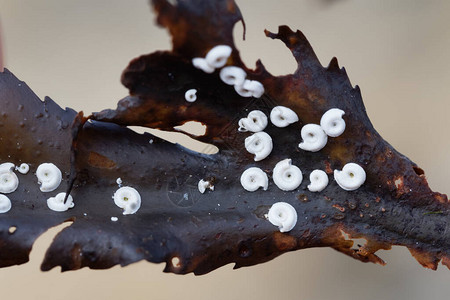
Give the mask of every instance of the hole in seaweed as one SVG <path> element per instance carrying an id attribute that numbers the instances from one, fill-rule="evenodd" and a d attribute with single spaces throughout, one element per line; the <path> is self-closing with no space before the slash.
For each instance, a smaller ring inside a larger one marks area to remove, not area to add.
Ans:
<path id="1" fill-rule="evenodd" d="M 242 40 L 243 34 L 243 27 L 240 22 L 236 23 L 233 29 L 233 35 L 236 48 L 238 49 L 242 59 L 248 68 L 254 68 L 256 60 L 260 59 L 269 72 L 275 76 L 290 74 L 294 73 L 298 66 L 294 57 L 288 48 L 281 42 L 277 40 L 272 40 L 266 37 L 263 33 L 267 26 L 267 24 L 261 19 L 250 19 L 246 18 L 246 39 Z M 254 9 L 254 4 L 249 0 L 247 5 L 246 1 L 242 1 L 238 4 L 243 15 L 249 16 L 254 15 L 246 12 Z M 276 32 L 278 30 L 275 29 L 270 31 Z M 278 59 L 273 59 L 275 57 Z"/>
<path id="2" fill-rule="evenodd" d="M 16 232 L 17 228 L 16 226 L 10 226 L 8 230 L 9 234 L 14 234 Z"/>
<path id="3" fill-rule="evenodd" d="M 30 255 L 30 261 L 43 261 L 43 258 L 47 250 L 52 243 L 57 234 L 58 234 L 63 230 L 68 227 L 72 225 L 75 219 L 68 219 L 62 223 L 50 228 L 38 237 L 34 243 Z"/>
<path id="4" fill-rule="evenodd" d="M 251 256 L 252 254 L 252 249 L 250 245 L 247 245 L 248 242 L 242 242 L 239 248 L 239 254 L 242 258 L 246 258 Z"/>
<path id="5" fill-rule="evenodd" d="M 424 170 L 417 166 L 413 166 L 413 169 L 416 174 L 420 176 L 426 175 L 425 174 Z"/>
<path id="6" fill-rule="evenodd" d="M 351 238 L 349 234 L 342 230 L 340 230 L 342 235 L 343 236 L 345 240 L 349 240 L 353 242 L 351 249 L 356 251 L 360 249 L 362 247 L 366 246 L 368 242 L 368 240 L 364 238 Z"/>
<path id="7" fill-rule="evenodd" d="M 175 127 L 175 129 L 181 131 L 191 134 L 195 136 L 203 136 L 206 132 L 207 126 L 204 124 L 200 122 L 196 121 L 187 121 L 189 122 L 185 122 L 183 125 Z"/>

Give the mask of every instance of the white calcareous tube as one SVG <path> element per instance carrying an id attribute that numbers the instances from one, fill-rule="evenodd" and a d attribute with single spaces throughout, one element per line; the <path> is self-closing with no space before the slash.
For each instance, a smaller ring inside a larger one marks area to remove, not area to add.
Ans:
<path id="1" fill-rule="evenodd" d="M 125 215 L 132 214 L 136 213 L 139 209 L 141 205 L 141 197 L 137 190 L 131 187 L 125 186 L 127 187 L 122 187 L 117 190 L 113 196 L 114 202 L 118 207 L 123 209 L 123 214 Z"/>
<path id="2" fill-rule="evenodd" d="M 197 57 L 192 59 L 192 63 L 194 67 L 203 71 L 206 73 L 213 73 L 215 70 L 215 68 L 209 65 L 205 59 L 200 57 Z"/>
<path id="3" fill-rule="evenodd" d="M 225 84 L 230 85 L 239 85 L 237 86 L 243 85 L 246 78 L 246 72 L 241 68 L 234 66 L 228 66 L 221 69 L 220 74 L 219 73 L 221 79 Z"/>
<path id="4" fill-rule="evenodd" d="M 27 174 L 29 172 L 29 168 L 30 169 L 28 164 L 24 163 L 23 163 L 18 167 L 16 167 L 16 169 L 19 173 L 23 174 Z"/>
<path id="5" fill-rule="evenodd" d="M 254 80 L 245 80 L 243 86 L 246 89 L 251 91 L 252 93 L 252 97 L 259 98 L 263 95 L 265 90 L 263 85 L 258 81 Z"/>
<path id="6" fill-rule="evenodd" d="M 342 109 L 333 108 L 324 113 L 320 121 L 320 125 L 327 135 L 331 137 L 336 137 L 340 135 L 344 132 L 346 125 L 345 121 L 342 117 L 345 113 Z"/>
<path id="7" fill-rule="evenodd" d="M 262 111 L 258 110 L 254 110 L 250 112 L 246 118 L 241 118 L 238 123 L 239 126 L 238 131 L 245 132 L 249 131 L 254 132 L 258 132 L 263 131 L 266 127 L 268 123 L 268 121 L 267 117 Z"/>
<path id="8" fill-rule="evenodd" d="M 203 194 L 206 190 L 207 189 L 211 189 L 209 190 L 214 191 L 214 186 L 210 181 L 206 181 L 202 179 L 198 182 L 198 188 L 199 192 Z"/>
<path id="9" fill-rule="evenodd" d="M 316 152 L 324 148 L 327 143 L 328 138 L 326 134 L 323 130 L 322 127 L 316 124 L 307 124 L 302 127 L 301 134 L 303 141 L 299 144 L 299 148 L 306 151 Z"/>
<path id="10" fill-rule="evenodd" d="M 8 163 L 4 163 L 0 164 L 0 173 L 7 172 L 11 172 L 15 167 L 15 165 L 13 163 L 7 162 Z"/>
<path id="11" fill-rule="evenodd" d="M 19 183 L 19 180 L 17 176 L 13 171 L 13 170 L 15 166 L 13 163 L 4 163 L 0 165 L 0 193 L 4 193 L 6 194 L 14 192 L 18 187 Z"/>
<path id="12" fill-rule="evenodd" d="M 329 182 L 328 176 L 324 171 L 320 170 L 315 170 L 310 173 L 310 179 L 311 183 L 308 186 L 309 191 L 314 192 L 320 192 L 325 189 Z"/>
<path id="13" fill-rule="evenodd" d="M 297 222 L 297 213 L 294 207 L 288 203 L 284 202 L 277 202 L 272 205 L 268 213 L 267 217 L 269 221 L 274 225 L 278 227 L 280 232 L 288 232 L 292 230 L 295 226 Z"/>
<path id="14" fill-rule="evenodd" d="M 245 190 L 252 192 L 258 190 L 259 188 L 263 188 L 263 190 L 267 190 L 268 186 L 268 178 L 266 173 L 259 168 L 255 167 L 253 167 L 246 169 L 242 174 L 240 180 L 241 184 Z"/>
<path id="15" fill-rule="evenodd" d="M 273 178 L 274 182 L 281 190 L 286 191 L 291 191 L 297 188 L 302 183 L 303 177 L 301 170 L 296 166 L 291 164 L 291 159 L 285 159 L 277 163 L 273 171 Z"/>
<path id="16" fill-rule="evenodd" d="M 9 211 L 11 209 L 12 205 L 10 200 L 7 196 L 0 194 L 0 213 L 5 213 Z"/>
<path id="17" fill-rule="evenodd" d="M 38 183 L 41 185 L 39 189 L 43 192 L 50 192 L 56 190 L 59 186 L 62 180 L 62 174 L 59 168 L 52 163 L 43 163 L 37 168 L 36 175 L 38 179 Z"/>
<path id="18" fill-rule="evenodd" d="M 334 170 L 334 177 L 339 186 L 343 189 L 348 191 L 352 191 L 357 189 L 365 182 L 366 178 L 366 173 L 362 167 L 355 163 L 348 163 L 343 167 L 342 171 Z"/>
<path id="19" fill-rule="evenodd" d="M 281 128 L 286 127 L 291 124 L 297 122 L 299 119 L 296 113 L 291 109 L 284 106 L 277 106 L 272 109 L 272 110 L 270 114 L 270 119 L 272 123 L 276 126 Z"/>
<path id="20" fill-rule="evenodd" d="M 255 155 L 254 160 L 256 161 L 260 161 L 266 158 L 271 152 L 273 148 L 272 137 L 271 139 L 270 135 L 264 132 L 257 132 L 250 136 L 245 139 L 245 147 L 248 152 Z"/>
<path id="21" fill-rule="evenodd" d="M 232 48 L 230 46 L 226 45 L 219 45 L 214 47 L 207 53 L 207 54 L 205 58 L 207 64 L 212 67 L 215 68 L 220 68 L 224 66 L 232 52 Z"/>
<path id="22" fill-rule="evenodd" d="M 185 92 L 185 100 L 189 102 L 195 102 L 197 99 L 197 95 L 196 97 L 197 90 L 195 89 L 190 89 Z"/>
<path id="23" fill-rule="evenodd" d="M 244 88 L 243 84 L 241 85 L 235 85 L 234 88 L 237 93 L 242 97 L 251 97 L 252 95 L 252 91 L 249 90 Z"/>
<path id="24" fill-rule="evenodd" d="M 248 80 L 246 79 L 242 85 L 235 85 L 234 87 L 236 91 L 240 96 L 245 97 L 251 97 L 260 98 L 264 93 L 264 86 L 259 82 L 255 80 Z"/>
<path id="25" fill-rule="evenodd" d="M 68 210 L 69 209 L 74 207 L 73 197 L 70 194 L 67 198 L 67 200 L 65 204 L 64 202 L 64 198 L 65 200 L 66 193 L 60 193 L 55 196 L 57 197 L 52 197 L 47 199 L 47 206 L 52 210 L 58 212 L 63 212 Z"/>

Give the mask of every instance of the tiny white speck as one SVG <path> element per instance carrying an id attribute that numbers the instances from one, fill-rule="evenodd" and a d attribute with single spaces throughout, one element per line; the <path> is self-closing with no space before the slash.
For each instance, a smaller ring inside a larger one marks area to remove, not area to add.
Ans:
<path id="1" fill-rule="evenodd" d="M 189 196 L 188 198 L 188 193 L 185 193 L 183 196 L 184 200 L 188 200 Z"/>
<path id="2" fill-rule="evenodd" d="M 219 206 L 220 208 L 220 204 L 216 204 Z"/>
<path id="3" fill-rule="evenodd" d="M 153 139 L 150 139 L 149 143 L 152 144 L 153 144 L 154 140 L 153 142 Z"/>
<path id="4" fill-rule="evenodd" d="M 121 178 L 117 178 L 116 183 L 118 184 L 119 188 L 122 186 L 122 179 Z"/>
<path id="5" fill-rule="evenodd" d="M 83 213 L 84 216 L 87 216 L 87 213 Z"/>
<path id="6" fill-rule="evenodd" d="M 118 221 L 118 217 L 111 217 L 111 221 L 115 222 Z"/>

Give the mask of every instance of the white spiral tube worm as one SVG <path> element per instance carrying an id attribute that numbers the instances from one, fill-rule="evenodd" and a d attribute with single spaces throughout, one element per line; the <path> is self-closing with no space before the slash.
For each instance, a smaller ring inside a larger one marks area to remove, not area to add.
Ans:
<path id="1" fill-rule="evenodd" d="M 29 168 L 30 169 L 28 164 L 24 163 L 23 163 L 18 167 L 16 167 L 16 169 L 19 173 L 23 174 L 27 174 L 29 172 Z"/>
<path id="2" fill-rule="evenodd" d="M 198 57 L 192 59 L 192 63 L 194 67 L 203 71 L 210 74 L 214 72 L 215 70 L 215 68 L 209 65 L 204 58 Z"/>
<path id="3" fill-rule="evenodd" d="M 207 53 L 207 54 L 205 58 L 207 64 L 212 67 L 215 68 L 220 68 L 224 66 L 232 52 L 232 48 L 230 46 L 226 45 L 219 45 L 214 47 Z"/>
<path id="4" fill-rule="evenodd" d="M 9 211 L 11 209 L 12 205 L 10 200 L 7 196 L 0 194 L 0 213 L 5 213 Z"/>
<path id="5" fill-rule="evenodd" d="M 115 192 L 113 196 L 114 202 L 118 207 L 123 209 L 123 215 L 133 214 L 137 212 L 141 205 L 141 197 L 137 190 L 131 187 L 126 186 L 120 188 Z"/>
<path id="6" fill-rule="evenodd" d="M 272 205 L 267 215 L 268 220 L 274 225 L 278 227 L 280 232 L 288 232 L 292 230 L 295 226 L 297 222 L 297 213 L 294 207 L 288 203 L 284 202 L 277 202 Z"/>
<path id="7" fill-rule="evenodd" d="M 199 192 L 203 194 L 206 190 L 207 188 L 211 190 L 212 191 L 214 191 L 214 186 L 210 181 L 206 181 L 202 179 L 198 182 L 198 188 Z"/>
<path id="8" fill-rule="evenodd" d="M 357 189 L 365 182 L 366 178 L 366 173 L 362 167 L 355 163 L 348 163 L 343 167 L 342 171 L 334 170 L 334 177 L 339 186 L 343 189 L 347 191 L 352 191 Z"/>
<path id="9" fill-rule="evenodd" d="M 273 178 L 274 182 L 281 190 L 286 191 L 290 191 L 294 190 L 302 183 L 303 177 L 301 170 L 296 166 L 291 164 L 291 159 L 285 159 L 277 163 L 273 171 Z"/>
<path id="10" fill-rule="evenodd" d="M 344 111 L 336 108 L 333 108 L 324 113 L 320 121 L 320 125 L 327 135 L 331 137 L 336 137 L 340 135 L 344 132 L 346 125 L 345 121 L 342 117 L 345 113 Z"/>
<path id="11" fill-rule="evenodd" d="M 268 178 L 266 173 L 259 168 L 255 167 L 250 167 L 243 172 L 240 179 L 241 184 L 246 191 L 252 192 L 257 190 L 262 187 L 264 189 L 262 190 L 267 190 L 268 186 Z"/>
<path id="12" fill-rule="evenodd" d="M 254 160 L 256 161 L 260 161 L 266 158 L 271 152 L 273 148 L 272 137 L 271 139 L 270 135 L 264 132 L 257 132 L 250 136 L 245 139 L 245 147 L 248 152 L 255 155 Z"/>
<path id="13" fill-rule="evenodd" d="M 60 193 L 53 197 L 47 199 L 47 204 L 48 208 L 54 211 L 59 212 L 63 212 L 68 210 L 69 209 L 74 207 L 73 197 L 70 194 L 67 198 L 66 203 L 64 203 L 64 198 L 65 200 L 66 193 Z"/>
<path id="14" fill-rule="evenodd" d="M 238 131 L 243 132 L 251 131 L 252 132 L 258 132 L 263 131 L 266 127 L 268 123 L 268 121 L 267 117 L 262 111 L 258 110 L 254 110 L 250 112 L 246 118 L 241 118 L 238 123 L 239 126 Z"/>
<path id="15" fill-rule="evenodd" d="M 323 130 L 321 126 L 314 124 L 307 124 L 302 127 L 301 134 L 303 141 L 299 144 L 299 148 L 300 148 L 306 151 L 316 152 L 324 148 L 327 143 L 328 138 L 326 134 Z"/>
<path id="16" fill-rule="evenodd" d="M 17 189 L 19 184 L 19 180 L 17 176 L 13 171 L 13 170 L 15 166 L 13 163 L 4 163 L 0 165 L 0 193 L 8 194 L 13 192 Z"/>
<path id="17" fill-rule="evenodd" d="M 296 113 L 291 109 L 284 106 L 277 106 L 272 109 L 272 110 L 270 114 L 270 119 L 272 123 L 276 126 L 281 128 L 286 127 L 291 124 L 297 122 L 299 119 Z"/>
<path id="18" fill-rule="evenodd" d="M 310 173 L 310 181 L 311 183 L 306 187 L 312 192 L 320 192 L 325 189 L 329 182 L 328 176 L 324 171 L 320 170 L 315 170 Z"/>
<path id="19" fill-rule="evenodd" d="M 50 192 L 56 190 L 59 186 L 62 180 L 62 174 L 58 167 L 51 163 L 44 163 L 39 165 L 36 172 L 36 175 L 38 179 L 38 183 L 40 184 L 40 190 L 43 192 Z"/>
<path id="20" fill-rule="evenodd" d="M 190 89 L 185 92 L 185 100 L 189 102 L 195 102 L 197 99 L 197 95 L 196 97 L 197 90 L 195 89 Z"/>
<path id="21" fill-rule="evenodd" d="M 241 68 L 234 66 L 228 66 L 221 69 L 221 70 L 219 74 L 221 79 L 225 84 L 235 86 L 235 85 L 239 86 L 243 85 L 247 75 L 245 71 Z"/>
<path id="22" fill-rule="evenodd" d="M 260 98 L 264 93 L 264 86 L 259 82 L 255 80 L 248 80 L 246 79 L 242 85 L 235 85 L 234 87 L 236 91 L 240 96 L 245 97 L 251 97 Z"/>

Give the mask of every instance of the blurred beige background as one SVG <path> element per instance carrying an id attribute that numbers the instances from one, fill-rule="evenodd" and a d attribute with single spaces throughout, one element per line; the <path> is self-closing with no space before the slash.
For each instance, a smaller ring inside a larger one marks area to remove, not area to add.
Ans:
<path id="1" fill-rule="evenodd" d="M 346 0 L 336 1 L 302 0 L 289 1 L 237 0 L 247 24 L 247 41 L 240 41 L 242 27 L 236 28 L 237 44 L 246 63 L 252 67 L 258 57 L 274 74 L 284 74 L 295 70 L 294 60 L 281 42 L 265 38 L 263 28 L 276 31 L 278 25 L 286 24 L 305 33 L 324 66 L 335 55 L 345 67 L 353 84 L 360 85 L 368 113 L 377 130 L 393 145 L 424 169 L 432 188 L 449 194 L 450 162 L 450 131 L 447 126 L 450 107 L 450 0 Z M 393 299 L 447 299 L 450 292 L 450 271 L 443 266 L 436 272 L 423 269 L 403 247 L 377 253 L 389 263 L 385 267 L 357 262 L 331 249 L 309 249 L 287 254 L 265 264 L 233 271 L 231 264 L 204 276 L 162 274 L 163 266 L 142 262 L 127 267 L 101 271 L 84 270 L 62 273 L 57 269 L 42 274 L 39 269 L 46 247 L 61 227 L 51 230 L 39 238 L 31 254 L 31 263 L 0 270 L 0 291 L 2 299 L 172 299 Z M 3 28 L 6 66 L 33 89 L 42 98 L 47 94 L 61 105 L 88 112 L 115 107 L 116 101 L 128 93 L 119 82 L 120 73 L 131 59 L 138 55 L 170 47 L 168 34 L 153 24 L 154 17 L 146 0 L 0 0 L 0 16 Z"/>

